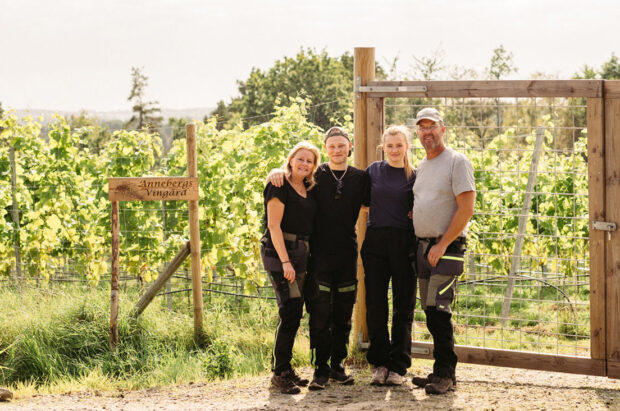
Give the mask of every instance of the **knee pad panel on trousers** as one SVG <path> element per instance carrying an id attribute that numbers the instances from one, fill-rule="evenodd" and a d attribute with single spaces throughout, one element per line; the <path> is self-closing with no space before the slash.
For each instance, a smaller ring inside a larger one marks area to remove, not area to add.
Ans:
<path id="1" fill-rule="evenodd" d="M 280 309 L 286 304 L 290 297 L 288 280 L 284 277 L 282 272 L 269 272 L 269 277 L 272 284 L 272 287 L 275 293 L 277 304 Z"/>
<path id="2" fill-rule="evenodd" d="M 312 329 L 322 329 L 328 327 L 331 301 L 331 293 L 330 288 L 322 284 L 319 284 L 320 290 L 317 298 L 307 303 L 307 308 L 310 315 L 309 322 L 309 327 Z"/>
<path id="3" fill-rule="evenodd" d="M 352 282 L 343 284 L 339 284 L 335 287 L 334 302 L 349 304 L 353 305 L 355 303 L 357 291 L 357 281 Z"/>

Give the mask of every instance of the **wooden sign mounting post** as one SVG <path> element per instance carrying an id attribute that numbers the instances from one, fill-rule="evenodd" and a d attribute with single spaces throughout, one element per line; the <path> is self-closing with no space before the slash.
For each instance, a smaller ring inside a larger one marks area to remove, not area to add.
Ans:
<path id="1" fill-rule="evenodd" d="M 119 269 L 119 201 L 167 201 L 180 200 L 189 202 L 190 244 L 194 315 L 194 333 L 196 338 L 202 334 L 202 318 L 203 308 L 200 253 L 197 164 L 195 124 L 188 124 L 186 128 L 187 136 L 187 151 L 188 177 L 165 177 L 109 178 L 109 199 L 111 203 L 111 300 L 110 323 L 110 348 L 115 349 L 118 343 Z M 176 258 L 173 266 L 178 267 L 187 254 Z M 174 270 L 168 270 L 168 278 Z"/>

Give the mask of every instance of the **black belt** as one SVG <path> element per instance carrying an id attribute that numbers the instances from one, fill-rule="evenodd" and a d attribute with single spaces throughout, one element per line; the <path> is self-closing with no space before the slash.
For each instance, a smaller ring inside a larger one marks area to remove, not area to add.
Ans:
<path id="1" fill-rule="evenodd" d="M 418 240 L 421 241 L 435 244 L 440 241 L 441 237 L 441 236 L 437 237 L 428 237 L 430 238 L 417 237 Z M 466 237 L 460 236 L 459 236 L 452 242 L 455 243 L 466 244 Z"/>
<path id="2" fill-rule="evenodd" d="M 310 236 L 308 235 L 295 234 L 283 232 L 283 236 L 284 240 L 293 242 L 296 241 L 309 241 Z"/>

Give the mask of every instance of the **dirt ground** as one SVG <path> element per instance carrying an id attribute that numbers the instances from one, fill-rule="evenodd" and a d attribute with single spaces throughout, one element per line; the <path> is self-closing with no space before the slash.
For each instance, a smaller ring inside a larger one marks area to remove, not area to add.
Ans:
<path id="1" fill-rule="evenodd" d="M 357 380 L 353 386 L 340 386 L 332 384 L 323 391 L 310 391 L 303 389 L 299 395 L 283 395 L 269 386 L 269 375 L 213 382 L 121 392 L 87 392 L 56 395 L 38 395 L 27 398 L 17 398 L 9 403 L 0 403 L 0 411 L 17 410 L 169 410 L 173 409 L 194 410 L 279 410 L 302 409 L 344 410 L 446 409 L 496 409 L 591 410 L 620 409 L 620 381 L 606 378 L 495 367 L 460 364 L 457 370 L 458 384 L 457 390 L 443 396 L 430 396 L 425 394 L 424 390 L 412 387 L 410 382 L 400 387 L 369 387 L 370 371 L 365 369 L 350 370 Z M 409 373 L 425 374 L 431 365 L 430 361 L 416 360 Z M 311 369 L 301 369 L 301 373 L 309 377 Z"/>

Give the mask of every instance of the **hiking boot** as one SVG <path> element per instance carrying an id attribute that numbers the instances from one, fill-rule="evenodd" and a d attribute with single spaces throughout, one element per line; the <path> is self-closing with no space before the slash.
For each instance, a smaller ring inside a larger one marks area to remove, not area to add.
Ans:
<path id="1" fill-rule="evenodd" d="M 428 394 L 444 394 L 449 391 L 454 389 L 453 381 L 451 377 L 435 377 L 433 382 L 428 383 L 425 387 L 425 392 Z"/>
<path id="2" fill-rule="evenodd" d="M 385 382 L 388 375 L 389 371 L 385 366 L 379 366 L 381 367 L 377 367 L 373 370 L 373 374 L 370 383 L 370 385 L 385 385 Z"/>
<path id="3" fill-rule="evenodd" d="M 291 374 L 290 372 L 289 377 L 297 386 L 302 387 L 304 387 L 308 385 L 309 381 L 308 379 L 302 378 L 294 371 L 296 370 L 291 370 Z"/>
<path id="4" fill-rule="evenodd" d="M 385 385 L 392 386 L 399 386 L 403 384 L 406 380 L 406 377 L 399 374 L 393 371 L 389 371 L 388 375 L 385 381 Z"/>
<path id="5" fill-rule="evenodd" d="M 8 390 L 3 388 L 0 388 L 0 402 L 7 402 L 13 399 L 13 395 L 11 391 Z"/>
<path id="6" fill-rule="evenodd" d="M 354 379 L 351 375 L 347 375 L 343 366 L 339 365 L 331 369 L 329 377 L 337 382 L 342 385 L 350 385 L 354 383 Z"/>
<path id="7" fill-rule="evenodd" d="M 412 379 L 412 384 L 418 387 L 423 388 L 428 384 L 433 382 L 437 382 L 440 377 L 435 376 L 432 372 L 431 374 L 430 374 L 426 377 L 418 377 L 414 376 Z M 455 374 L 452 378 L 453 385 L 455 388 L 457 384 Z"/>
<path id="8" fill-rule="evenodd" d="M 280 375 L 274 374 L 271 379 L 271 383 L 276 387 L 279 388 L 281 393 L 286 394 L 297 394 L 301 392 L 300 388 L 295 384 L 291 378 L 291 374 L 292 370 L 283 371 Z"/>
<path id="9" fill-rule="evenodd" d="M 317 374 L 316 371 L 311 382 L 309 386 L 309 390 L 324 390 L 327 385 L 329 381 L 329 376 L 325 374 Z"/>

